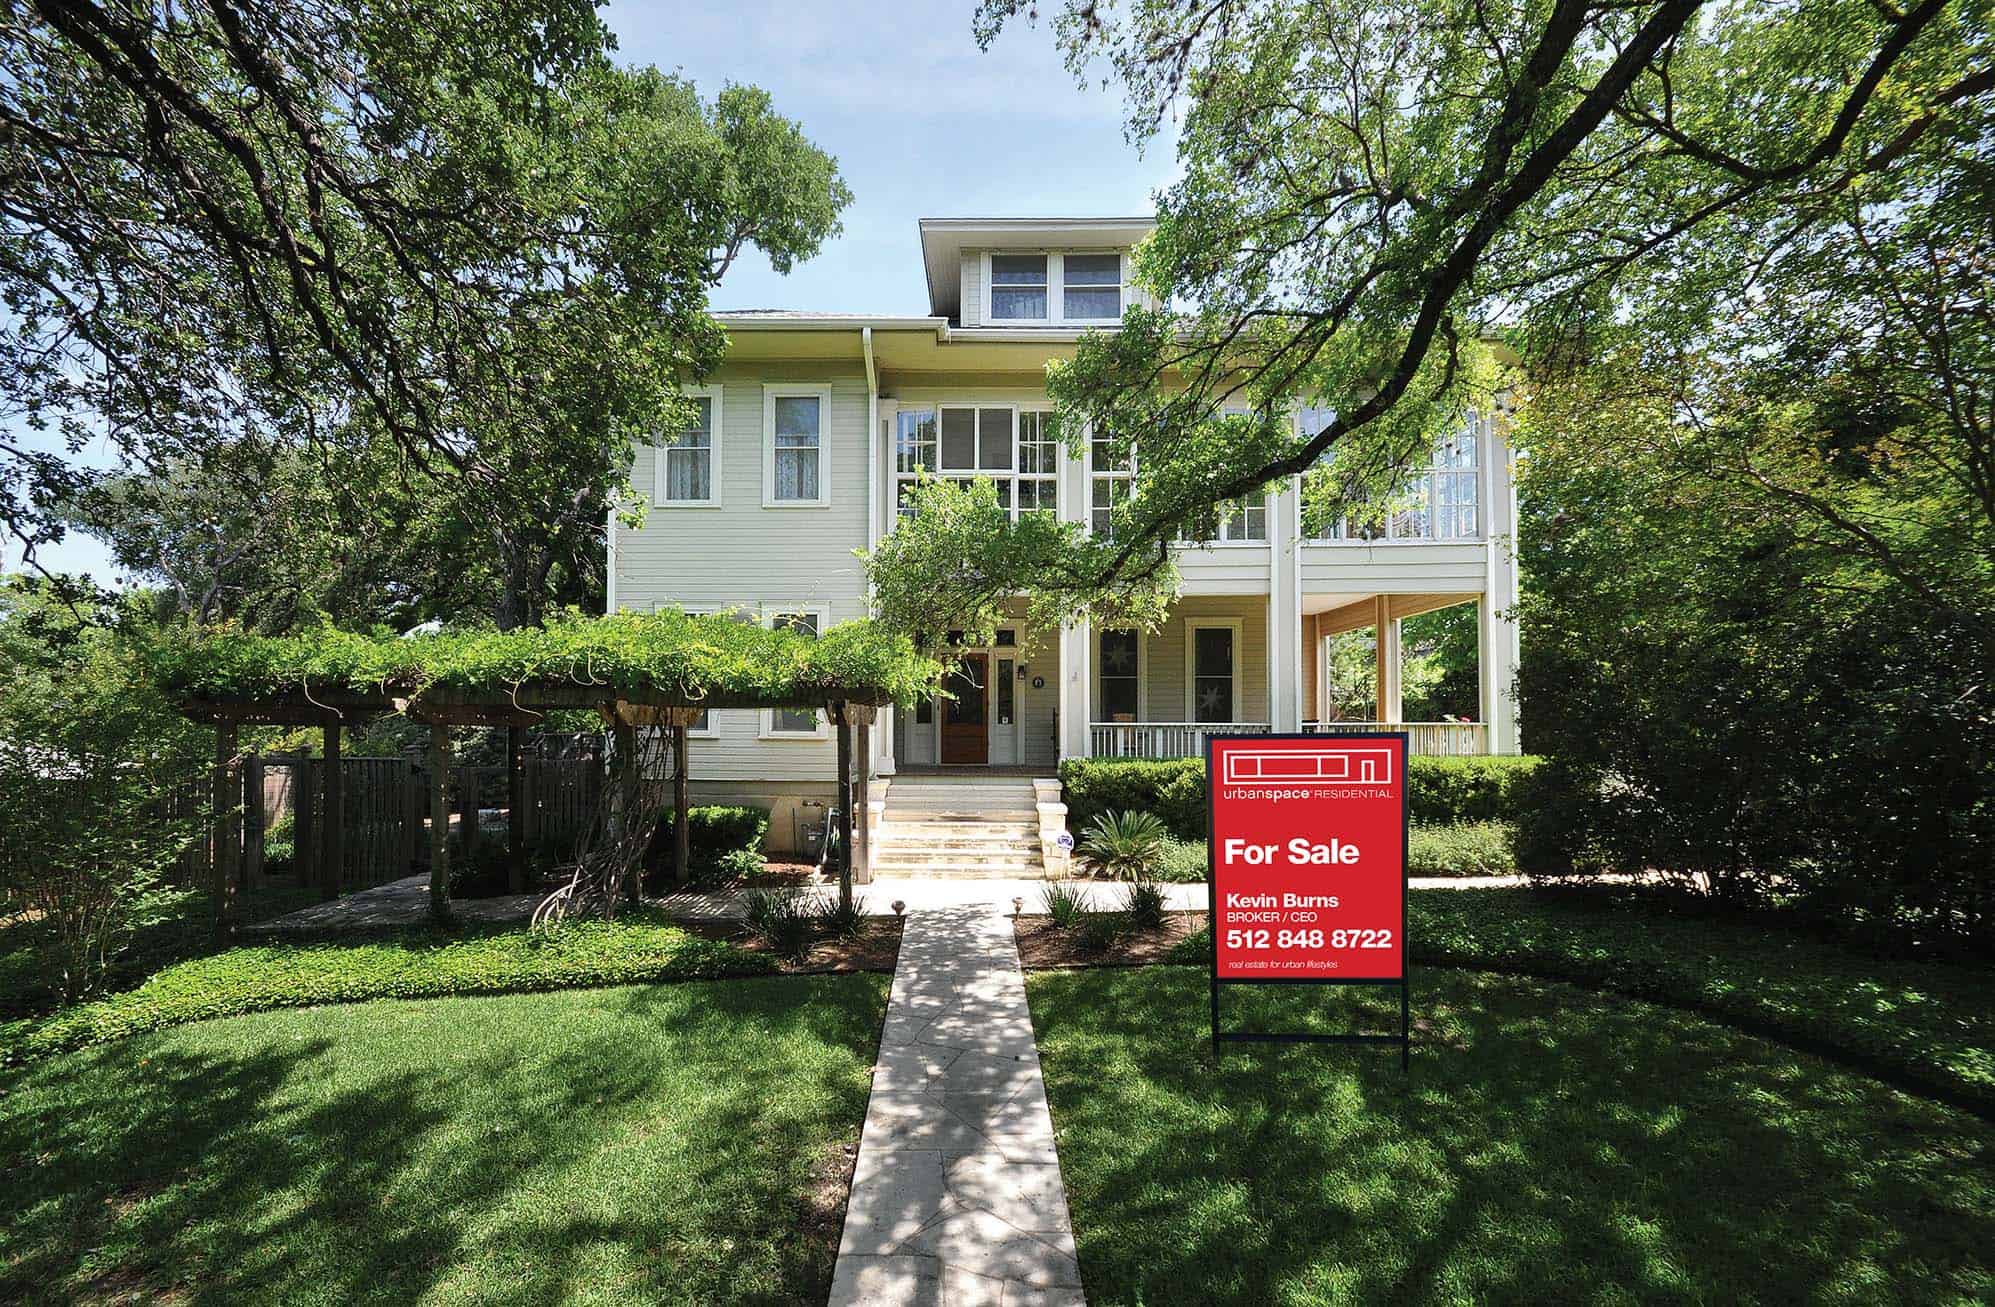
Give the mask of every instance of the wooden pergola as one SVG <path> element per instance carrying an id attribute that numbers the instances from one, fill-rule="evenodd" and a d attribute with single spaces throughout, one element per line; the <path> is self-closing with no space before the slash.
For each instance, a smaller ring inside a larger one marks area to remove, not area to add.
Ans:
<path id="1" fill-rule="evenodd" d="M 854 761 L 868 756 L 870 729 L 879 707 L 892 702 L 892 695 L 874 686 L 821 687 L 804 700 L 797 692 L 749 693 L 718 691 L 696 697 L 647 685 L 581 684 L 569 679 L 475 688 L 435 685 L 409 693 L 303 686 L 280 692 L 187 698 L 180 707 L 193 720 L 212 722 L 216 730 L 212 817 L 214 919 L 219 935 L 232 929 L 241 823 L 238 728 L 249 724 L 322 728 L 326 766 L 320 768 L 325 819 L 318 826 L 320 864 L 329 869 L 334 894 L 344 859 L 340 755 L 342 730 L 394 713 L 428 726 L 429 897 L 433 918 L 450 918 L 449 821 L 447 786 L 454 726 L 506 727 L 509 810 L 508 846 L 516 887 L 522 888 L 524 735 L 554 710 L 594 710 L 611 728 L 614 744 L 611 802 L 616 819 L 628 821 L 639 805 L 638 728 L 667 728 L 673 737 L 674 875 L 682 885 L 689 879 L 688 728 L 704 711 L 730 708 L 823 710 L 836 729 L 840 894 L 847 908 L 852 900 Z"/>

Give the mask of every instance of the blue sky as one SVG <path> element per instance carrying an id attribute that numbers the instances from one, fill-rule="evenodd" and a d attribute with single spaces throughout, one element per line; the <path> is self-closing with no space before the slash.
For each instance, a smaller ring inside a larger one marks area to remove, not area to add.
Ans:
<path id="1" fill-rule="evenodd" d="M 1116 90 L 1080 86 L 1065 67 L 1047 25 L 1009 27 L 986 53 L 971 38 L 974 0 L 867 0 L 857 3 L 739 0 L 735 3 L 612 3 L 603 11 L 618 39 L 620 60 L 680 71 L 710 97 L 729 81 L 757 84 L 770 92 L 777 110 L 799 121 L 812 141 L 836 156 L 855 199 L 844 215 L 844 231 L 818 257 L 780 277 L 753 251 L 738 262 L 711 300 L 715 308 L 776 307 L 854 312 L 925 314 L 927 303 L 915 222 L 925 216 L 1106 216 L 1147 213 L 1174 166 L 1170 143 L 1157 139 L 1141 154 L 1122 137 L 1123 103 Z M 40 556 L 51 570 L 87 571 L 108 582 L 114 572 L 97 541 L 76 535 Z M 19 562 L 13 545 L 0 543 L 0 571 Z"/>

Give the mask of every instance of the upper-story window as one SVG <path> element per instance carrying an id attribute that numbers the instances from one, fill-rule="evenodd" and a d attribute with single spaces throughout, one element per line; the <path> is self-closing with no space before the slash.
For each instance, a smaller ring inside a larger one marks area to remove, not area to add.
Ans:
<path id="1" fill-rule="evenodd" d="M 771 385 L 765 385 L 764 506 L 769 507 L 822 507 L 828 504 L 828 453 L 824 437 L 830 410 L 829 388 Z"/>
<path id="2" fill-rule="evenodd" d="M 1351 518 L 1330 523 L 1313 533 L 1316 540 L 1406 541 L 1472 539 L 1480 538 L 1478 439 L 1479 423 L 1473 418 L 1437 442 L 1427 467 L 1394 496 L 1382 520 Z"/>
<path id="3" fill-rule="evenodd" d="M 1118 322 L 1127 301 L 1123 255 L 1116 252 L 1054 252 L 1025 254 L 994 253 L 989 256 L 990 321 L 997 323 L 1042 323 L 1060 326 Z"/>
<path id="4" fill-rule="evenodd" d="M 719 505 L 719 452 L 717 435 L 721 392 L 716 388 L 685 391 L 685 397 L 694 407 L 694 421 L 671 439 L 662 443 L 656 452 L 654 502 L 662 507 L 710 507 Z"/>
<path id="5" fill-rule="evenodd" d="M 995 483 L 999 503 L 1010 512 L 1049 510 L 1056 508 L 1059 445 L 1051 413 L 1003 405 L 947 405 L 902 409 L 898 415 L 895 445 L 896 510 L 903 517 L 913 512 L 908 503 L 912 486 L 924 474 L 960 480 L 988 477 Z"/>
<path id="6" fill-rule="evenodd" d="M 1113 512 L 1131 497 L 1134 485 L 1135 464 L 1133 453 L 1117 456 L 1112 441 L 1093 433 L 1089 441 L 1090 459 L 1090 524 L 1094 534 L 1105 537 L 1112 536 Z"/>
<path id="7" fill-rule="evenodd" d="M 994 320 L 1015 320 L 1044 321 L 1049 317 L 1048 290 L 1048 272 L 1049 256 L 1043 254 L 1027 255 L 999 255 L 991 255 L 991 315 Z"/>

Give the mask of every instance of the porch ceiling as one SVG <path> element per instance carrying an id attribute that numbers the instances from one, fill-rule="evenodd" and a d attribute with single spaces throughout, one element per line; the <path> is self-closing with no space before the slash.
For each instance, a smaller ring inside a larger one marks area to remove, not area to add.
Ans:
<path id="1" fill-rule="evenodd" d="M 1375 595 L 1356 595 L 1304 595 L 1303 615 L 1318 614 L 1318 631 L 1324 636 L 1371 627 L 1376 621 Z M 1388 596 L 1392 619 L 1399 620 L 1463 603 L 1473 603 L 1481 597 L 1475 593 L 1448 593 L 1444 594 L 1397 594 Z"/>

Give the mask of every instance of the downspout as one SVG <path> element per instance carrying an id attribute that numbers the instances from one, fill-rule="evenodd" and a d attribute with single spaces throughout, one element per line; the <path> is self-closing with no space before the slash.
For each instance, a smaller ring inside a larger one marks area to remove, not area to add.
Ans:
<path id="1" fill-rule="evenodd" d="M 881 485 L 879 475 L 880 443 L 877 376 L 874 357 L 872 327 L 861 328 L 862 345 L 868 388 L 867 444 L 868 452 L 868 521 L 867 546 L 869 553 L 878 546 L 879 534 Z M 869 577 L 867 588 L 868 612 L 870 616 L 872 606 L 873 588 Z"/>

